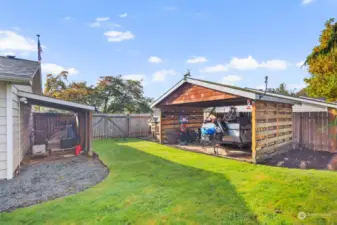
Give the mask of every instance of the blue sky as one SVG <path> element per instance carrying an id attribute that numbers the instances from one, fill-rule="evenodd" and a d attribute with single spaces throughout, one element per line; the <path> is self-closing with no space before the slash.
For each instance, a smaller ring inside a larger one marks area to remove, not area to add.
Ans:
<path id="1" fill-rule="evenodd" d="M 0 55 L 14 54 L 18 57 L 36 60 L 36 33 L 41 34 L 41 42 L 44 47 L 42 66 L 44 73 L 51 72 L 55 73 L 67 68 L 70 73 L 70 80 L 83 81 L 94 84 L 99 76 L 114 75 L 121 74 L 130 79 L 143 79 L 145 94 L 150 97 L 157 97 L 182 78 L 189 68 L 193 77 L 245 87 L 262 87 L 264 80 L 264 76 L 268 75 L 270 86 L 274 87 L 284 81 L 290 88 L 300 88 L 304 86 L 303 78 L 308 76 L 307 72 L 296 65 L 304 59 L 318 41 L 318 37 L 327 19 L 337 16 L 337 0 L 242 0 L 220 1 L 186 0 L 138 1 L 134 0 L 106 1 L 83 0 L 53 1 L 12 1 L 1 1 L 0 28 Z"/>

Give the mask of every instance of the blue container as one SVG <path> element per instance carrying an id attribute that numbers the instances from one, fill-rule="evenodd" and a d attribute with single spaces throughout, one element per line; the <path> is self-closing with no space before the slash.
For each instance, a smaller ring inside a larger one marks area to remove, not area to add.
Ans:
<path id="1" fill-rule="evenodd" d="M 201 133 L 205 135 L 214 135 L 216 132 L 216 128 L 214 127 L 202 127 L 201 129 Z"/>

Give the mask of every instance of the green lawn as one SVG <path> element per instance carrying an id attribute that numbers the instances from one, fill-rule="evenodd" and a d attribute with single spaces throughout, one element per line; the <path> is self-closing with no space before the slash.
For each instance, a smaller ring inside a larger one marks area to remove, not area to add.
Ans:
<path id="1" fill-rule="evenodd" d="M 94 142 L 94 149 L 110 169 L 110 173 L 106 179 L 97 185 L 83 192 L 30 207 L 16 210 L 10 213 L 0 213 L 0 224 L 133 224 L 337 224 L 337 173 L 327 171 L 299 170 L 271 167 L 256 165 L 189 152 L 179 150 L 165 146 L 135 139 L 127 140 L 100 140 Z M 309 213 L 308 217 L 304 220 L 299 220 L 296 215 L 301 211 Z"/>

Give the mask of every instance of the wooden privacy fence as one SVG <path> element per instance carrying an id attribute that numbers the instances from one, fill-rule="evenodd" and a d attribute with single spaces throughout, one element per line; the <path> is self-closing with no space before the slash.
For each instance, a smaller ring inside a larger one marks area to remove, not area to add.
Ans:
<path id="1" fill-rule="evenodd" d="M 150 132 L 150 126 L 148 121 L 151 117 L 151 114 L 93 114 L 93 139 L 105 138 L 126 137 L 144 137 L 149 136 Z"/>
<path id="2" fill-rule="evenodd" d="M 33 121 L 34 125 L 33 125 L 35 133 L 35 144 L 42 144 L 46 142 L 46 139 L 49 139 L 54 133 L 58 131 L 67 124 L 75 124 L 76 122 L 76 118 L 73 114 L 57 113 L 44 113 L 34 112 L 33 115 Z"/>
<path id="3" fill-rule="evenodd" d="M 296 149 L 302 149 L 307 150 L 320 151 L 337 152 L 337 133 L 336 114 L 333 109 L 329 109 L 328 112 L 299 112 L 293 113 L 293 144 Z"/>
<path id="4" fill-rule="evenodd" d="M 151 114 L 93 114 L 93 120 L 92 124 L 93 128 L 93 138 L 96 139 L 103 138 L 126 137 L 144 137 L 149 136 L 149 126 L 148 121 L 151 117 Z M 67 124 L 76 124 L 76 119 L 75 115 L 71 114 L 57 113 L 40 113 L 34 112 L 34 119 L 35 141 L 36 145 L 37 144 L 45 143 L 45 140 L 50 138 L 54 133 L 58 131 Z"/>

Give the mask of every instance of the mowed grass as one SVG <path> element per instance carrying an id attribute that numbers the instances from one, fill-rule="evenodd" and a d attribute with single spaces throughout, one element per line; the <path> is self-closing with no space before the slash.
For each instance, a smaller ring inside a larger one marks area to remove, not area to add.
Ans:
<path id="1" fill-rule="evenodd" d="M 92 188 L 77 194 L 7 213 L 0 214 L 0 224 L 129 224 L 337 224 L 337 173 L 326 171 L 300 170 L 271 167 L 251 164 L 184 151 L 153 143 L 136 139 L 125 140 L 100 140 L 94 142 L 94 148 L 111 172 L 106 179 Z M 303 220 L 298 219 L 298 212 L 306 212 L 308 216 Z"/>

